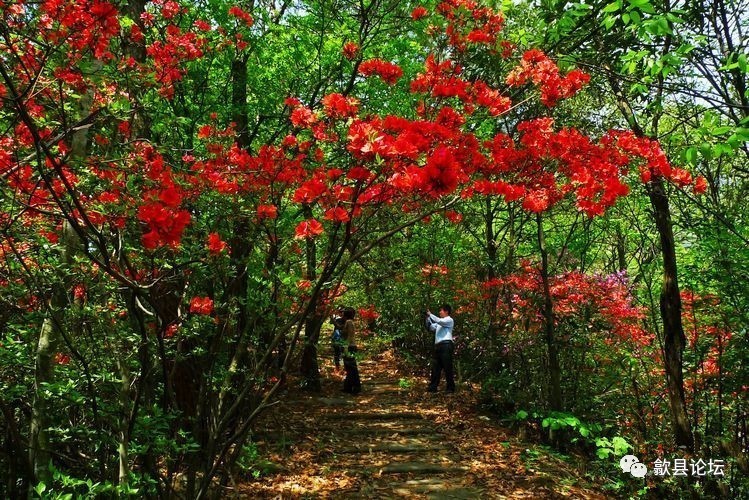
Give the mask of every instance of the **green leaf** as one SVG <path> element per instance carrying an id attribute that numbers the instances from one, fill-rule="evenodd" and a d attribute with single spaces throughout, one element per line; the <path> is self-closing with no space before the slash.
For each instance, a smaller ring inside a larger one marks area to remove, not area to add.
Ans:
<path id="1" fill-rule="evenodd" d="M 527 419 L 529 413 L 523 410 L 519 410 L 516 415 L 516 419 L 519 420 L 523 420 Z"/>
<path id="2" fill-rule="evenodd" d="M 42 498 L 42 494 L 47 490 L 46 486 L 44 482 L 40 482 L 35 486 L 34 491 Z"/>
<path id="3" fill-rule="evenodd" d="M 612 12 L 616 12 L 620 10 L 621 10 L 621 3 L 620 1 L 616 1 L 609 4 L 605 7 L 603 8 L 602 12 L 607 13 Z"/>
<path id="4" fill-rule="evenodd" d="M 733 127 L 727 126 L 722 126 L 714 128 L 710 131 L 711 135 L 716 136 L 723 135 L 731 131 Z"/>
<path id="5" fill-rule="evenodd" d="M 632 448 L 632 447 L 626 440 L 619 436 L 615 436 L 612 440 L 612 446 L 613 444 L 615 454 L 620 455 L 625 454 L 628 450 Z"/>
<path id="6" fill-rule="evenodd" d="M 601 448 L 597 449 L 596 454 L 599 459 L 606 459 L 613 452 L 609 449 L 605 448 Z"/>
<path id="7" fill-rule="evenodd" d="M 747 72 L 747 55 L 745 54 L 740 54 L 738 58 L 737 63 L 740 70 L 745 73 Z"/>
<path id="8" fill-rule="evenodd" d="M 697 162 L 698 153 L 696 148 L 695 147 L 691 147 L 686 150 L 685 155 L 686 162 L 694 166 Z"/>

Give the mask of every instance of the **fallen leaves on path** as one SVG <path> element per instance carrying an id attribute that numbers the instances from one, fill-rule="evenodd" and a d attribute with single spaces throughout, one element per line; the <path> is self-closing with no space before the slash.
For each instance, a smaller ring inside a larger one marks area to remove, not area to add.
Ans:
<path id="1" fill-rule="evenodd" d="M 322 367 L 323 387 L 320 393 L 312 395 L 293 388 L 281 396 L 281 401 L 260 418 L 255 428 L 254 439 L 260 457 L 270 462 L 262 476 L 253 480 L 249 470 L 235 491 L 242 498 L 573 498 L 600 499 L 606 497 L 588 485 L 573 465 L 535 448 L 533 461 L 523 457 L 530 445 L 520 441 L 507 429 L 479 413 L 475 387 L 461 386 L 456 394 L 426 393 L 426 382 L 409 375 L 390 350 L 370 357 L 360 363 L 364 391 L 356 397 L 341 393 L 343 375 L 324 362 Z"/>

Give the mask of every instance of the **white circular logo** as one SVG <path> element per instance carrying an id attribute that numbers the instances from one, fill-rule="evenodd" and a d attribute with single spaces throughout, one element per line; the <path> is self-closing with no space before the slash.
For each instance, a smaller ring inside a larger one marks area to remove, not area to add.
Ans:
<path id="1" fill-rule="evenodd" d="M 640 478 L 644 478 L 647 472 L 647 468 L 645 464 L 639 462 L 631 465 L 630 472 L 633 477 Z"/>
<path id="2" fill-rule="evenodd" d="M 632 465 L 633 465 L 639 462 L 639 460 L 636 456 L 632 455 L 626 455 L 620 459 L 620 466 L 623 472 L 630 472 Z"/>

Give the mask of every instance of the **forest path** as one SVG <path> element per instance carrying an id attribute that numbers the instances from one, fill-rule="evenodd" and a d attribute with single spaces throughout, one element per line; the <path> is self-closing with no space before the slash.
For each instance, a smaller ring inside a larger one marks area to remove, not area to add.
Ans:
<path id="1" fill-rule="evenodd" d="M 323 391 L 312 396 L 293 389 L 257 423 L 255 437 L 260 457 L 267 458 L 273 463 L 257 463 L 253 468 L 263 472 L 263 477 L 253 482 L 244 482 L 235 490 L 244 498 L 419 498 L 442 499 L 509 498 L 605 498 L 600 494 L 580 486 L 580 474 L 569 463 L 519 442 L 508 431 L 476 413 L 475 398 L 470 389 L 459 388 L 456 394 L 426 393 L 426 380 L 419 380 L 398 371 L 391 352 L 364 357 L 359 363 L 363 386 L 361 394 L 353 396 L 341 392 L 343 372 L 336 372 L 327 359 L 322 365 Z"/>

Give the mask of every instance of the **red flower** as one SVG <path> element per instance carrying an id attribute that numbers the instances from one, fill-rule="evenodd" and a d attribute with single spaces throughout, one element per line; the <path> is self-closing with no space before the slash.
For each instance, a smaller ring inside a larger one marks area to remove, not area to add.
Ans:
<path id="1" fill-rule="evenodd" d="M 179 206 L 182 201 L 182 195 L 178 190 L 173 187 L 169 187 L 159 193 L 159 200 L 161 201 L 168 207 L 174 208 Z"/>
<path id="2" fill-rule="evenodd" d="M 128 137 L 130 136 L 131 126 L 129 121 L 120 121 L 117 127 L 119 132 L 123 135 L 123 136 Z"/>
<path id="3" fill-rule="evenodd" d="M 57 364 L 66 365 L 70 363 L 71 357 L 68 355 L 59 352 L 55 354 L 54 361 Z"/>
<path id="4" fill-rule="evenodd" d="M 695 194 L 699 195 L 704 194 L 707 190 L 708 184 L 706 178 L 702 176 L 699 176 L 696 181 L 693 189 Z"/>
<path id="5" fill-rule="evenodd" d="M 427 16 L 428 12 L 426 8 L 422 6 L 417 6 L 419 7 L 414 8 L 411 14 L 411 18 L 415 21 L 423 18 Z"/>
<path id="6" fill-rule="evenodd" d="M 549 208 L 549 199 L 546 190 L 537 190 L 527 193 L 522 205 L 524 209 L 537 213 L 542 212 Z"/>
<path id="7" fill-rule="evenodd" d="M 362 320 L 366 323 L 371 323 L 381 316 L 376 310 L 374 305 L 370 305 L 366 307 L 359 308 L 358 313 Z"/>
<path id="8" fill-rule="evenodd" d="M 350 218 L 347 210 L 342 207 L 337 207 L 329 209 L 325 213 L 325 219 L 335 222 L 347 222 Z"/>
<path id="9" fill-rule="evenodd" d="M 292 200 L 297 203 L 311 203 L 315 201 L 327 191 L 327 187 L 322 180 L 315 178 L 303 183 L 295 192 Z"/>
<path id="10" fill-rule="evenodd" d="M 460 213 L 451 210 L 444 212 L 444 217 L 454 224 L 456 224 L 462 221 L 463 217 Z"/>
<path id="11" fill-rule="evenodd" d="M 81 301 L 85 300 L 86 296 L 86 289 L 84 285 L 82 284 L 76 284 L 73 289 L 73 293 L 74 297 L 77 301 Z"/>
<path id="12" fill-rule="evenodd" d="M 317 117 L 312 110 L 303 106 L 299 106 L 293 110 L 290 117 L 291 123 L 296 127 L 304 128 L 308 128 L 317 122 Z"/>
<path id="13" fill-rule="evenodd" d="M 349 97 L 348 98 L 338 93 L 332 93 L 322 98 L 322 103 L 324 106 L 324 111 L 326 115 L 332 118 L 343 118 L 355 116 L 358 110 L 358 105 L 359 103 L 357 99 Z"/>
<path id="14" fill-rule="evenodd" d="M 148 249 L 153 249 L 159 246 L 168 245 L 175 247 L 179 245 L 183 231 L 189 223 L 191 219 L 190 213 L 185 210 L 181 210 L 175 211 L 166 205 L 157 202 L 153 202 L 139 207 L 137 216 L 139 220 L 147 224 L 150 230 L 142 236 L 143 246 Z"/>
<path id="15" fill-rule="evenodd" d="M 213 232 L 209 234 L 207 241 L 207 247 L 209 251 L 212 255 L 217 255 L 221 254 L 225 250 L 227 250 L 228 246 L 226 242 L 222 241 L 218 233 Z"/>
<path id="16" fill-rule="evenodd" d="M 402 69 L 397 65 L 393 63 L 379 59 L 371 59 L 363 62 L 359 67 L 359 73 L 366 77 L 376 75 L 389 85 L 394 85 L 403 73 Z"/>
<path id="17" fill-rule="evenodd" d="M 244 22 L 246 26 L 250 27 L 254 24 L 254 20 L 251 15 L 240 8 L 236 6 L 232 6 L 228 11 L 229 15 L 230 15 Z"/>
<path id="18" fill-rule="evenodd" d="M 179 327 L 177 324 L 170 324 L 166 329 L 164 333 L 164 338 L 171 338 L 175 336 L 178 331 Z"/>
<path id="19" fill-rule="evenodd" d="M 321 223 L 315 219 L 311 219 L 300 222 L 295 229 L 295 238 L 300 239 L 309 238 L 313 238 L 323 233 L 324 229 Z"/>
<path id="20" fill-rule="evenodd" d="M 190 304 L 190 312 L 196 314 L 206 315 L 210 315 L 213 310 L 214 303 L 212 299 L 208 297 L 192 297 Z"/>
<path id="21" fill-rule="evenodd" d="M 457 161 L 452 151 L 447 146 L 439 146 L 429 157 L 426 164 L 421 170 L 419 174 L 419 179 L 425 191 L 435 197 L 451 193 L 457 188 L 461 166 Z"/>
<path id="22" fill-rule="evenodd" d="M 211 25 L 207 22 L 203 20 L 197 19 L 199 20 L 194 21 L 193 26 L 202 31 L 206 31 L 207 32 L 211 31 Z"/>
<path id="23" fill-rule="evenodd" d="M 358 54 L 360 49 L 359 45 L 354 42 L 350 41 L 344 44 L 342 51 L 343 55 L 346 59 L 351 60 L 355 59 Z"/>
<path id="24" fill-rule="evenodd" d="M 275 219 L 277 216 L 277 207 L 274 205 L 258 205 L 257 211 L 258 219 L 261 220 L 268 218 L 269 219 Z"/>

